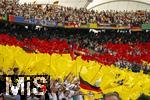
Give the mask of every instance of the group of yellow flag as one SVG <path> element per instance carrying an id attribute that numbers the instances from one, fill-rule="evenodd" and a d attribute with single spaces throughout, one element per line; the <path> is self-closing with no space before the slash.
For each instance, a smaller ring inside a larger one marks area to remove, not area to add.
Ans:
<path id="1" fill-rule="evenodd" d="M 40 53 L 34 54 L 36 53 L 26 53 L 22 48 L 13 46 L 4 46 L 0 45 L 0 69 L 1 73 L 2 71 L 9 75 L 13 74 L 12 68 L 17 67 L 19 68 L 19 74 L 29 75 L 33 75 L 50 74 L 53 79 L 60 78 L 63 80 L 70 72 L 74 74 L 74 75 L 78 77 L 80 75 L 85 80 L 91 84 L 96 84 L 96 81 L 99 81 L 99 85 L 104 93 L 113 92 L 115 91 L 118 92 L 123 100 L 135 100 L 139 95 L 143 93 L 147 95 L 150 95 L 150 84 L 149 86 L 150 80 L 150 76 L 142 73 L 143 72 L 137 73 L 133 73 L 133 72 L 126 69 L 120 69 L 116 67 L 113 65 L 110 66 L 104 65 L 94 61 L 89 61 L 89 62 L 82 60 L 80 56 L 75 60 L 73 62 L 69 54 L 61 54 L 63 55 L 57 54 L 52 54 L 52 55 Z M 95 93 L 96 98 L 102 97 L 101 96 L 101 95 Z M 90 92 L 88 91 L 83 91 L 86 92 Z"/>

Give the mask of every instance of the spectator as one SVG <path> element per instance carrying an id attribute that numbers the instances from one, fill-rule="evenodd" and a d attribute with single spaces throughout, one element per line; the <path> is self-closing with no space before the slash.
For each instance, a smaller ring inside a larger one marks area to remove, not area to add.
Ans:
<path id="1" fill-rule="evenodd" d="M 0 95 L 0 100 L 4 100 L 4 97 L 2 93 Z"/>
<path id="2" fill-rule="evenodd" d="M 34 93 L 31 93 L 31 96 L 26 99 L 29 100 L 41 100 L 35 96 Z"/>
<path id="3" fill-rule="evenodd" d="M 63 23 L 70 24 L 76 27 L 77 26 L 79 26 L 79 22 L 81 25 L 85 25 L 89 23 L 97 23 L 99 26 L 104 25 L 108 25 L 125 26 L 138 26 L 141 24 L 146 23 L 150 23 L 150 18 L 149 20 L 150 14 L 150 12 L 141 10 L 133 11 L 112 11 L 114 10 L 106 11 L 100 11 L 100 12 L 92 10 L 88 10 L 84 8 L 77 9 L 75 8 L 59 6 L 50 5 L 46 5 L 45 7 L 41 5 L 41 6 L 34 4 L 15 4 L 15 6 L 11 6 L 14 5 L 13 2 L 6 3 L 2 2 L 0 4 L 0 15 L 2 15 L 6 13 L 9 14 L 17 16 L 22 16 L 26 18 L 24 19 L 31 19 L 30 22 L 34 21 L 33 20 L 33 19 L 40 20 L 46 20 L 50 22 L 51 23 L 56 23 L 54 24 Z M 40 21 L 39 23 L 41 23 Z"/>
<path id="4" fill-rule="evenodd" d="M 118 93 L 116 92 L 112 92 L 114 93 L 109 93 L 104 95 L 104 100 L 121 100 L 121 98 L 120 98 Z"/>

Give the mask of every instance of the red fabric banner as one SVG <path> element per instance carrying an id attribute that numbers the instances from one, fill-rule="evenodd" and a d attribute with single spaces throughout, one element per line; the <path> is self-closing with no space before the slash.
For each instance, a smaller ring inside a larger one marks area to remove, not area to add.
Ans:
<path id="1" fill-rule="evenodd" d="M 15 22 L 15 16 L 11 15 L 9 15 L 9 22 Z"/>

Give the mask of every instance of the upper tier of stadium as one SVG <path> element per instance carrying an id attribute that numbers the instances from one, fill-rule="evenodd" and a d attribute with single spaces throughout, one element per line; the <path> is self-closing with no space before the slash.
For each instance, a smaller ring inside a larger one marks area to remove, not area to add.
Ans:
<path id="1" fill-rule="evenodd" d="M 57 1 L 52 3 L 52 5 L 49 3 L 44 1 L 44 3 L 40 3 L 39 0 L 33 2 L 29 2 L 26 0 L 24 2 L 21 0 L 17 3 L 18 2 L 1 2 L 0 5 L 0 16 L 9 15 L 10 15 L 7 19 L 10 21 L 14 22 L 23 21 L 21 22 L 37 23 L 41 23 L 41 19 L 43 24 L 54 24 L 54 26 L 59 24 L 61 26 L 66 25 L 76 27 L 82 26 L 83 27 L 92 26 L 89 28 L 96 28 L 99 26 L 105 27 L 108 26 L 126 26 L 126 28 L 134 26 L 142 26 L 142 24 L 149 24 L 150 22 L 150 7 L 149 0 L 140 1 L 140 0 L 135 1 L 133 0 L 127 1 L 129 0 L 121 0 L 111 1 L 105 0 L 108 2 L 105 2 L 97 3 L 97 5 L 93 4 L 93 6 L 91 6 L 95 1 L 92 2 L 88 4 L 86 0 L 80 0 L 81 5 L 77 4 L 77 1 L 72 2 L 71 7 L 67 7 L 70 5 L 61 4 L 61 1 Z M 15 16 L 19 16 L 24 17 L 19 19 L 18 20 L 18 21 L 13 21 L 16 20 L 18 19 L 14 17 Z M 109 9 L 106 9 L 105 4 L 109 5 L 106 7 Z M 115 3 L 120 6 L 115 6 L 115 4 L 113 3 Z M 72 5 L 74 5 L 75 3 L 76 7 Z M 138 9 L 131 8 L 134 7 Z M 87 4 L 82 4 L 82 3 L 86 3 Z M 80 6 L 77 7 L 77 5 L 80 5 Z M 65 0 L 62 1 L 65 2 Z M 120 7 L 121 5 L 122 9 Z M 70 2 L 73 0 L 69 1 Z M 112 5 L 113 7 L 110 6 Z"/>

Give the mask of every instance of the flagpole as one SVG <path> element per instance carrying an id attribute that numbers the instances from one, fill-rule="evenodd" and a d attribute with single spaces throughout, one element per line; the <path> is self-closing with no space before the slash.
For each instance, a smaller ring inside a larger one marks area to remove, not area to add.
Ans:
<path id="1" fill-rule="evenodd" d="M 99 68 L 99 69 L 92 79 L 91 78 L 90 84 L 92 82 L 97 75 L 101 68 L 102 68 L 102 64 Z"/>
<path id="2" fill-rule="evenodd" d="M 83 66 L 80 68 L 79 75 L 80 77 L 80 73 L 83 67 Z"/>
<path id="3" fill-rule="evenodd" d="M 97 75 L 101 68 L 102 68 L 102 64 L 99 68 L 99 69 L 95 75 L 90 82 L 92 82 Z M 101 91 L 100 94 L 104 95 L 103 91 Z"/>

